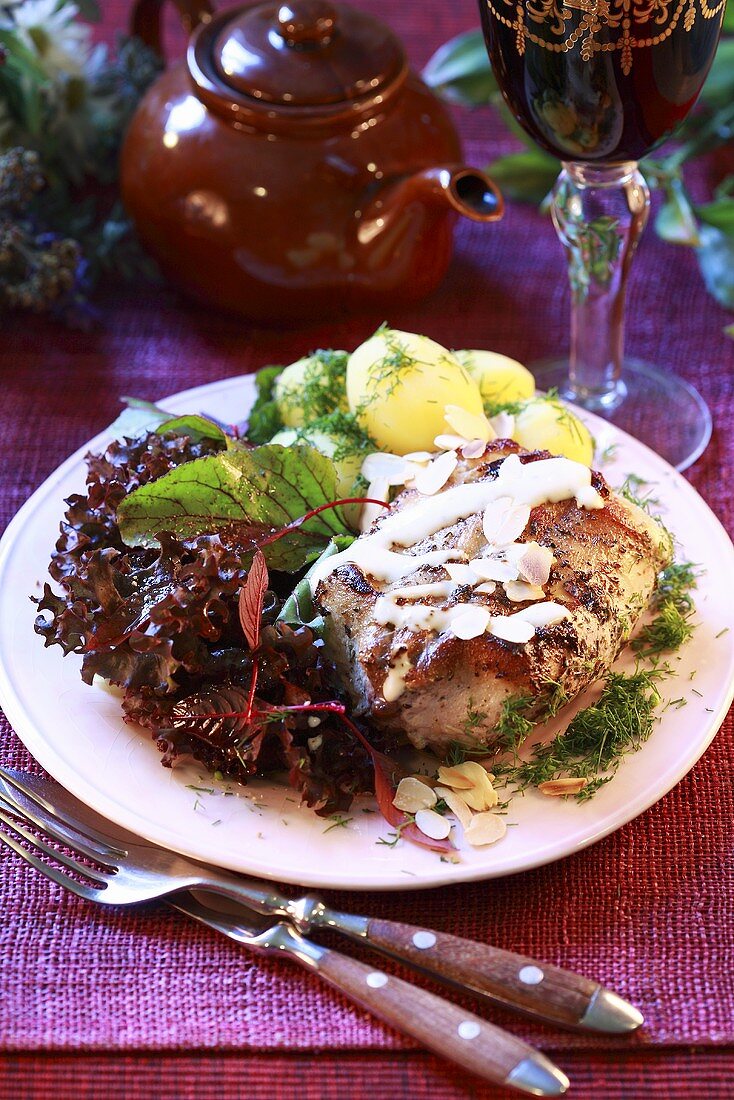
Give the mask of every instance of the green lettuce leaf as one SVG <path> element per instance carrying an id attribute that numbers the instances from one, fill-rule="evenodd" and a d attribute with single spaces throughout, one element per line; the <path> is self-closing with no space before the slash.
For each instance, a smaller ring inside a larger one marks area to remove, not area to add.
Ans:
<path id="1" fill-rule="evenodd" d="M 316 561 L 312 565 L 308 572 L 299 582 L 281 609 L 277 619 L 293 627 L 305 625 L 311 628 L 316 637 L 323 638 L 324 626 L 324 617 L 315 609 L 310 580 L 312 572 L 321 562 L 346 549 L 354 541 L 355 535 L 344 535 L 333 538 Z"/>
<path id="2" fill-rule="evenodd" d="M 150 483 L 140 487 L 123 499 L 116 516 L 123 540 L 131 546 L 155 546 L 158 533 L 166 530 L 182 540 L 220 531 L 237 541 L 237 530 L 242 531 L 241 545 L 246 551 L 255 531 L 262 535 L 281 528 L 336 498 L 336 474 L 332 461 L 305 444 L 288 447 L 267 445 L 249 450 L 229 451 L 185 463 Z M 317 557 L 335 535 L 349 534 L 349 528 L 339 509 L 329 509 L 306 520 L 298 529 L 263 547 L 269 566 L 293 572 Z"/>

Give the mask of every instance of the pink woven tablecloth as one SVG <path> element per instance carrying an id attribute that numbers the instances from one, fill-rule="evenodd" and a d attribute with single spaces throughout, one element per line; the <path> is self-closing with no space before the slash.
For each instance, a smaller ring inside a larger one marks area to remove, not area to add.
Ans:
<path id="1" fill-rule="evenodd" d="M 287 1097 L 489 1097 L 503 1095 L 429 1057 L 300 971 L 272 961 L 255 961 L 232 944 L 159 907 L 120 912 L 97 910 L 57 890 L 2 851 L 0 860 L 0 1098 L 121 1096 L 174 1098 Z M 334 898 L 367 913 L 412 920 L 522 951 L 593 975 L 640 1004 L 648 1020 L 644 1033 L 624 1042 L 556 1032 L 497 1012 L 493 1017 L 547 1049 L 574 1078 L 577 1096 L 729 1097 L 734 1087 L 734 806 L 731 715 L 707 754 L 682 783 L 647 813 L 591 849 L 546 868 L 505 880 L 419 893 Z M 121 393 L 156 399 L 179 389 L 296 358 L 314 346 L 355 346 L 384 318 L 374 316 L 293 331 L 249 330 L 245 324 L 193 308 L 168 291 L 142 288 L 105 293 L 101 326 L 87 335 L 18 316 L 0 320 L 0 527 L 65 456 L 115 418 Z M 388 318 L 397 327 L 426 333 L 450 346 L 488 346 L 528 361 L 566 346 L 567 292 L 562 258 L 550 222 L 532 210 L 513 206 L 499 227 L 460 226 L 455 258 L 444 285 L 431 301 Z M 665 363 L 699 388 L 716 415 L 713 443 L 688 477 L 732 530 L 734 345 L 721 334 L 730 317 L 705 294 L 692 252 L 663 246 L 649 232 L 641 246 L 630 294 L 629 344 L 638 355 Z M 420 66 L 442 40 L 477 23 L 472 2 L 376 1 L 362 4 L 394 25 Z M 469 162 L 484 164 L 508 143 L 487 112 L 459 116 Z M 34 765 L 6 722 L 1 722 L 0 760 L 29 769 Z M 105 4 L 106 28 L 124 25 L 126 3 Z"/>

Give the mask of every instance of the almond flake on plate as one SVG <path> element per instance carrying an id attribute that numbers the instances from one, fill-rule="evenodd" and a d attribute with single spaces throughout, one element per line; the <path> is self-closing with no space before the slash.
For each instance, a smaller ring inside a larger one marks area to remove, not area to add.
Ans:
<path id="1" fill-rule="evenodd" d="M 499 798 L 491 783 L 486 769 L 474 761 L 467 761 L 463 765 L 459 765 L 457 770 L 461 771 L 466 777 L 472 781 L 472 786 L 467 789 L 462 789 L 461 797 L 471 809 L 478 811 L 488 810 L 497 805 Z"/>
<path id="2" fill-rule="evenodd" d="M 467 605 L 451 621 L 450 630 L 458 639 L 467 640 L 478 637 L 484 634 L 491 617 L 489 611 L 481 605 Z"/>
<path id="3" fill-rule="evenodd" d="M 443 785 L 455 789 L 470 789 L 474 784 L 474 780 L 465 774 L 461 769 L 462 765 L 452 767 L 444 766 L 439 767 L 438 772 L 438 780 Z"/>
<path id="4" fill-rule="evenodd" d="M 411 777 L 407 777 L 400 780 L 392 804 L 398 809 L 407 813 L 414 814 L 418 811 L 428 809 L 436 805 L 437 797 L 432 787 L 417 779 Z"/>
<path id="5" fill-rule="evenodd" d="M 484 595 L 490 595 L 494 593 L 496 589 L 496 583 L 493 581 L 487 581 L 480 584 L 475 587 L 475 592 Z"/>
<path id="6" fill-rule="evenodd" d="M 482 414 L 474 414 L 459 406 L 450 404 L 445 406 L 444 413 L 444 419 L 451 429 L 464 438 L 465 441 L 482 440 L 486 443 L 494 438 L 494 433 L 488 419 Z"/>
<path id="7" fill-rule="evenodd" d="M 482 812 L 474 815 L 470 823 L 464 830 L 464 837 L 471 846 L 477 847 L 495 843 L 504 837 L 507 828 L 503 818 L 490 812 Z"/>
<path id="8" fill-rule="evenodd" d="M 458 457 L 455 451 L 447 451 L 434 459 L 430 465 L 420 468 L 414 479 L 414 488 L 423 495 L 428 496 L 433 495 L 443 487 L 452 475 L 458 463 Z"/>
<path id="9" fill-rule="evenodd" d="M 465 829 L 473 817 L 472 813 L 464 799 L 455 791 L 447 787 L 440 786 L 435 788 L 437 797 L 443 799 L 450 810 Z"/>
<path id="10" fill-rule="evenodd" d="M 587 784 L 587 779 L 582 777 L 575 778 L 570 777 L 547 781 L 538 784 L 537 790 L 547 796 L 558 797 L 578 794 Z"/>
<path id="11" fill-rule="evenodd" d="M 415 817 L 415 823 L 419 830 L 432 839 L 437 840 L 446 839 L 449 835 L 451 827 L 451 823 L 443 816 L 430 809 L 421 809 L 416 812 Z"/>
<path id="12" fill-rule="evenodd" d="M 522 534 L 530 518 L 530 507 L 526 504 L 516 504 L 509 498 L 503 497 L 489 503 L 485 509 L 483 517 L 483 530 L 488 543 L 495 545 L 508 545 L 516 540 Z"/>
<path id="13" fill-rule="evenodd" d="M 522 580 L 512 580 L 503 583 L 504 590 L 509 600 L 516 603 L 532 600 L 542 600 L 545 594 L 542 587 L 528 583 Z"/>

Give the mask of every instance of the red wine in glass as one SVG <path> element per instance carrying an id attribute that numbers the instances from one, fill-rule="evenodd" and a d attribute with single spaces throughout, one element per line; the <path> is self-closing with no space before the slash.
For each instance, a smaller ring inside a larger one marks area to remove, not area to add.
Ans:
<path id="1" fill-rule="evenodd" d="M 624 295 L 629 266 L 649 212 L 649 192 L 636 162 L 673 133 L 695 104 L 716 52 L 726 0 L 495 0 L 479 0 L 484 35 L 495 78 L 515 118 L 541 147 L 561 160 L 564 166 L 553 193 L 552 215 L 567 254 L 572 295 L 571 346 L 569 359 L 545 364 L 535 374 L 544 389 L 556 384 L 564 396 L 604 416 L 644 440 L 681 470 L 694 461 L 707 445 L 711 430 L 710 414 L 699 394 L 683 380 L 636 360 L 623 360 Z M 666 417 L 655 415 L 665 407 Z"/>

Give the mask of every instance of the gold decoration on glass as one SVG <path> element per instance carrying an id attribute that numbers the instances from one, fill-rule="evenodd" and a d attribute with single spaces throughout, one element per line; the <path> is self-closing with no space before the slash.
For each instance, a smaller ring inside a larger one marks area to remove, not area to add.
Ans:
<path id="1" fill-rule="evenodd" d="M 524 54 L 527 41 L 555 53 L 569 53 L 579 46 L 581 58 L 588 62 L 596 54 L 620 51 L 622 72 L 627 76 L 632 68 L 634 50 L 659 45 L 671 35 L 682 19 L 685 31 L 690 32 L 698 16 L 710 20 L 722 14 L 727 0 L 720 0 L 712 5 L 706 0 L 560 0 L 487 0 L 488 9 L 501 24 L 514 30 L 518 52 Z M 607 32 L 601 41 L 599 35 L 603 30 Z M 643 30 L 651 33 L 639 35 Z"/>

